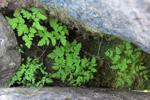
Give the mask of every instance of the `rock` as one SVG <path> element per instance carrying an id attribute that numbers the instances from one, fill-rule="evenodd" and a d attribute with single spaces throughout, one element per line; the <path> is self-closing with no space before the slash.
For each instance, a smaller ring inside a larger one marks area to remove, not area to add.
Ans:
<path id="1" fill-rule="evenodd" d="M 96 88 L 89 88 L 81 89 L 83 88 L 65 87 L 51 87 L 49 88 L 40 88 L 42 89 L 34 88 L 0 88 L 0 100 L 150 100 L 150 93 L 138 92 L 133 91 L 117 90 L 110 89 Z"/>
<path id="2" fill-rule="evenodd" d="M 7 86 L 9 81 L 11 80 L 12 76 L 14 76 L 14 75 L 18 69 L 20 65 L 21 61 L 21 57 L 20 53 L 14 48 L 17 46 L 17 41 L 15 35 L 15 33 L 11 30 L 9 25 L 7 21 L 5 19 L 1 13 L 0 14 L 0 86 Z"/>
<path id="3" fill-rule="evenodd" d="M 35 0 L 38 1 L 44 2 L 48 5 L 51 6 L 50 2 L 55 5 L 68 9 L 67 12 L 69 15 L 82 22 L 87 24 L 91 27 L 95 29 L 98 29 L 103 32 L 109 34 L 121 37 L 127 40 L 128 41 L 130 41 L 141 47 L 144 51 L 150 53 L 150 6 L 150 1 L 148 0 Z"/>

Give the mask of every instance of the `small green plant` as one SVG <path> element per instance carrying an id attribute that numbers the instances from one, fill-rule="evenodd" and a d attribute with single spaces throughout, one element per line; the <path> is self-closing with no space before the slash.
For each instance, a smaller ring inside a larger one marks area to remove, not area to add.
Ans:
<path id="1" fill-rule="evenodd" d="M 53 79 L 54 78 L 58 78 L 62 80 L 63 83 L 66 79 L 68 81 L 75 86 L 81 86 L 81 84 L 86 82 L 93 78 L 94 77 L 93 74 L 97 71 L 95 67 L 97 65 L 96 62 L 95 58 L 92 58 L 92 60 L 85 58 L 87 57 L 81 58 L 79 56 L 79 52 L 81 48 L 81 43 L 77 44 L 76 40 L 75 40 L 71 43 L 67 42 L 66 46 L 64 47 L 65 46 L 56 47 L 56 48 L 53 52 L 48 55 L 49 58 L 54 59 L 55 62 L 54 63 L 52 67 L 53 69 L 57 71 L 57 72 L 52 74 Z"/>
<path id="2" fill-rule="evenodd" d="M 28 57 L 26 63 L 27 64 L 22 64 L 20 68 L 17 73 L 16 73 L 12 79 L 12 82 L 11 80 L 10 85 L 13 85 L 15 83 L 19 84 L 23 84 L 25 86 L 34 86 L 38 87 L 39 86 L 43 87 L 45 83 L 51 83 L 53 82 L 51 78 L 50 77 L 51 75 L 45 71 L 46 67 L 43 67 L 43 63 L 39 63 L 39 61 L 37 57 L 36 57 L 33 59 L 32 59 Z"/>
<path id="3" fill-rule="evenodd" d="M 41 21 L 47 19 L 47 17 L 40 12 L 37 8 L 33 7 L 31 8 L 31 12 L 29 12 L 23 9 L 20 12 L 16 10 L 14 14 L 12 15 L 16 18 L 12 18 L 6 17 L 6 18 L 13 29 L 17 29 L 18 34 L 16 35 L 21 36 L 23 37 L 21 38 L 25 41 L 25 45 L 29 48 L 31 47 L 33 38 L 36 36 L 42 37 L 40 38 L 42 39 L 38 42 L 38 46 L 49 45 L 51 39 L 52 42 L 52 45 L 55 46 L 56 44 L 56 40 L 58 40 L 60 39 L 62 44 L 65 45 L 66 43 L 66 36 L 64 35 L 68 35 L 68 31 L 66 27 L 67 26 L 64 26 L 60 23 L 58 23 L 58 19 L 50 19 L 50 26 L 55 30 L 51 32 L 47 31 L 47 29 L 46 27 L 41 25 Z M 30 22 L 32 26 L 26 24 L 25 19 L 26 19 Z"/>
<path id="4" fill-rule="evenodd" d="M 15 48 L 19 51 L 17 52 L 24 53 L 23 49 L 22 51 L 23 46 L 24 45 L 20 44 L 20 47 L 18 46 Z"/>
<path id="5" fill-rule="evenodd" d="M 142 65 L 140 57 L 141 54 L 140 51 L 142 49 L 138 48 L 133 49 L 130 43 L 128 42 L 123 42 L 123 45 L 120 45 L 114 49 L 110 50 L 106 52 L 105 51 L 105 55 L 109 57 L 112 61 L 112 64 L 111 69 L 115 70 L 117 73 L 118 77 L 116 79 L 116 86 L 115 86 L 116 88 L 121 87 L 127 87 L 131 86 L 134 81 L 135 77 L 138 76 L 143 76 L 146 80 L 147 78 L 146 74 L 147 72 L 147 71 L 143 70 L 147 68 L 143 66 Z"/>

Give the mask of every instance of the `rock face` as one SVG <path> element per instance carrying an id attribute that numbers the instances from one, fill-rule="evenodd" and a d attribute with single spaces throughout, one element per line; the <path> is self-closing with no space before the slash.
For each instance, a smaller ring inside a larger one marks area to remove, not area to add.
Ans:
<path id="1" fill-rule="evenodd" d="M 17 45 L 17 41 L 14 33 L 10 28 L 8 23 L 5 19 L 1 13 L 0 14 L 0 86 L 4 86 L 8 85 L 8 83 L 11 79 L 14 74 L 15 74 L 18 69 L 20 65 L 21 60 L 21 56 L 20 54 L 15 48 Z"/>
<path id="2" fill-rule="evenodd" d="M 149 53 L 150 53 L 150 6 L 150 1 L 148 0 L 35 0 L 45 2 L 47 5 L 52 6 L 48 3 L 50 2 L 55 5 L 65 8 L 66 8 L 70 9 L 67 11 L 69 15 L 82 22 L 87 24 L 93 28 L 98 29 L 103 32 L 109 34 L 115 35 L 123 38 L 136 44 L 142 48 L 145 51 Z"/>
<path id="3" fill-rule="evenodd" d="M 115 90 L 109 89 L 93 88 L 95 89 L 89 88 L 84 89 L 80 88 L 66 87 L 65 88 L 57 87 L 52 87 L 50 88 L 43 88 L 39 89 L 35 88 L 0 88 L 0 100 L 150 100 L 150 93 L 137 92 L 133 91 L 129 91 Z"/>

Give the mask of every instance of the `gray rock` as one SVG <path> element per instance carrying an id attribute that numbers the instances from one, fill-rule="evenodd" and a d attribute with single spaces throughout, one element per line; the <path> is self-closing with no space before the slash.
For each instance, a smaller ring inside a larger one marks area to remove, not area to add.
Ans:
<path id="1" fill-rule="evenodd" d="M 136 44 L 142 48 L 145 51 L 149 53 L 150 53 L 150 6 L 150 1 L 148 0 L 35 0 L 45 2 L 47 5 L 52 6 L 48 3 L 50 2 L 53 3 L 53 4 L 64 8 L 68 8 L 69 10 L 67 11 L 69 15 L 82 22 L 87 24 L 93 28 L 95 29 L 99 29 L 101 31 L 105 33 L 110 34 L 121 37 Z"/>
<path id="2" fill-rule="evenodd" d="M 21 56 L 20 54 L 15 48 L 17 45 L 17 41 L 14 33 L 10 28 L 8 23 L 5 19 L 1 13 L 0 14 L 0 86 L 4 86 L 8 85 L 8 83 L 11 79 L 14 74 L 15 74 L 18 69 L 18 68 L 20 65 L 21 60 Z"/>
<path id="3" fill-rule="evenodd" d="M 65 87 L 51 87 L 49 88 L 40 88 L 42 89 L 34 88 L 0 88 L 0 100 L 150 100 L 150 93 L 138 92 L 133 91 L 117 90 L 110 89 L 94 88 L 89 88 L 81 89 L 83 88 Z M 70 95 L 70 99 L 68 98 Z"/>

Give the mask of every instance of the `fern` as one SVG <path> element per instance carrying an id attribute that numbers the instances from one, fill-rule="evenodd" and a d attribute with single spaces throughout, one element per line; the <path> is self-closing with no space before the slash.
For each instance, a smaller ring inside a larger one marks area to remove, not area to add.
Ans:
<path id="1" fill-rule="evenodd" d="M 67 42 L 66 37 L 66 35 L 69 35 L 68 31 L 65 25 L 63 27 L 61 23 L 58 23 L 58 19 L 50 19 L 50 26 L 55 30 L 51 32 L 47 31 L 47 28 L 43 26 L 40 24 L 41 20 L 45 20 L 48 18 L 40 12 L 37 8 L 33 7 L 32 7 L 30 12 L 23 9 L 19 12 L 17 11 L 13 14 L 15 18 L 10 18 L 6 17 L 9 23 L 13 29 L 17 29 L 18 35 L 18 36 L 22 36 L 22 38 L 25 42 L 25 45 L 29 48 L 31 48 L 33 38 L 36 36 L 42 37 L 40 38 L 42 39 L 38 42 L 38 46 L 49 45 L 51 40 L 52 45 L 55 46 L 58 39 L 59 40 L 60 40 L 63 45 L 65 46 L 66 42 Z M 28 27 L 25 23 L 25 19 L 26 19 L 30 22 L 32 22 L 32 26 Z"/>
<path id="2" fill-rule="evenodd" d="M 29 19 L 27 20 L 31 19 L 32 15 L 32 14 L 27 11 L 23 9 L 22 8 L 21 13 L 22 13 L 24 18 Z M 18 16 L 13 16 L 16 17 Z"/>
<path id="3" fill-rule="evenodd" d="M 32 59 L 28 57 L 27 60 L 26 64 L 22 64 L 20 68 L 16 74 L 15 74 L 10 83 L 10 85 L 12 85 L 16 83 L 19 84 L 23 84 L 25 86 L 34 86 L 38 87 L 39 86 L 43 87 L 45 83 L 51 83 L 53 82 L 51 78 L 50 79 L 50 74 L 45 71 L 45 66 L 43 69 L 43 63 L 39 63 L 39 61 L 37 57 L 36 57 L 33 59 Z M 40 76 L 41 77 L 37 77 L 39 73 L 41 73 Z"/>
<path id="4" fill-rule="evenodd" d="M 146 69 L 146 67 L 142 66 L 142 63 L 138 62 L 138 60 L 141 54 L 140 51 L 142 49 L 137 48 L 133 49 L 132 48 L 131 44 L 128 42 L 123 42 L 123 45 L 119 45 L 119 46 L 115 48 L 115 50 L 113 49 L 109 51 L 106 51 L 105 54 L 107 56 L 112 60 L 112 64 L 111 69 L 116 70 L 118 75 L 118 78 L 116 78 L 116 86 L 115 86 L 116 88 L 121 87 L 129 87 L 133 84 L 134 80 L 132 80 L 135 74 L 139 73 L 139 72 L 143 74 L 139 74 L 139 76 L 144 76 L 146 80 L 147 79 L 146 72 L 147 74 L 147 70 L 144 74 L 140 71 Z"/>
<path id="5" fill-rule="evenodd" d="M 72 84 L 75 86 L 81 86 L 81 84 L 86 82 L 93 78 L 93 74 L 98 71 L 95 69 L 96 63 L 96 62 L 95 58 L 92 58 L 92 60 L 88 59 L 85 57 L 81 59 L 79 56 L 79 52 L 81 48 L 81 43 L 77 44 L 76 40 L 71 43 L 67 42 L 64 48 L 63 46 L 60 47 L 55 47 L 57 48 L 53 50 L 53 52 L 48 55 L 48 57 L 55 60 L 54 65 L 51 67 L 55 70 L 57 70 L 57 72 L 53 74 L 52 75 L 53 78 L 58 78 L 62 80 L 63 82 L 67 80 Z"/>
<path id="6" fill-rule="evenodd" d="M 58 23 L 58 19 L 51 19 L 50 22 L 51 27 L 55 30 L 51 33 L 57 38 L 55 39 L 59 40 L 60 39 L 62 44 L 65 46 L 66 42 L 67 42 L 66 37 L 66 35 L 69 35 L 68 31 L 66 27 L 61 25 L 61 23 Z"/>
<path id="7" fill-rule="evenodd" d="M 8 21 L 8 22 L 12 27 L 13 29 L 17 29 L 18 35 L 18 36 L 22 36 L 22 38 L 25 42 L 25 45 L 29 48 L 31 47 L 33 38 L 34 38 L 38 31 L 45 29 L 42 27 L 45 27 L 40 24 L 40 20 L 46 20 L 47 18 L 47 17 L 41 14 L 38 10 L 39 9 L 32 7 L 34 8 L 31 8 L 32 13 L 31 11 L 31 13 L 23 9 L 20 12 L 16 11 L 15 12 L 14 14 L 13 14 L 15 18 L 11 18 L 13 19 L 6 17 Z M 33 20 L 33 24 L 32 27 L 27 27 L 27 25 L 25 23 L 25 17 L 28 20 Z"/>

